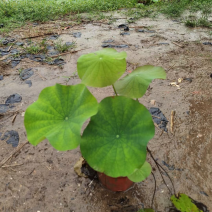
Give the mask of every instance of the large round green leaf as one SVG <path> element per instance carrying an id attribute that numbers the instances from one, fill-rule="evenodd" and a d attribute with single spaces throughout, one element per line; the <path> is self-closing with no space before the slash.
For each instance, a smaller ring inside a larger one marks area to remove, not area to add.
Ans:
<path id="1" fill-rule="evenodd" d="M 142 209 L 137 212 L 156 212 L 152 209 Z"/>
<path id="2" fill-rule="evenodd" d="M 174 195 L 172 195 L 171 200 L 174 205 L 176 208 L 178 210 L 182 212 L 203 212 L 202 210 L 198 209 L 198 207 L 193 203 L 191 198 L 184 194 L 179 194 L 179 197 L 177 197 Z"/>
<path id="3" fill-rule="evenodd" d="M 96 52 L 83 55 L 78 59 L 77 64 L 77 68 L 78 74 L 80 78 L 85 85 L 95 87 L 103 87 L 114 84 L 122 75 L 125 72 L 126 68 L 126 52 L 124 52 L 118 53 L 115 49 L 107 48 L 109 49 L 104 49 Z"/>
<path id="4" fill-rule="evenodd" d="M 140 182 L 144 180 L 151 174 L 151 170 L 152 170 L 151 166 L 146 160 L 142 167 L 136 170 L 135 172 L 128 176 L 129 179 L 134 182 Z"/>
<path id="5" fill-rule="evenodd" d="M 158 67 L 149 65 L 145 65 L 136 69 L 131 73 L 115 83 L 115 87 L 118 94 L 126 96 L 132 98 L 139 98 L 143 96 L 148 88 L 149 84 L 153 81 L 152 80 L 157 78 L 162 79 L 166 79 L 166 74 L 165 70 L 161 67 Z"/>
<path id="6" fill-rule="evenodd" d="M 50 143 L 55 149 L 63 151 L 72 149 L 76 148 L 79 144 L 81 140 L 81 128 L 84 122 L 91 116 L 97 113 L 98 107 L 97 101 L 94 97 L 84 85 L 80 84 L 72 86 L 65 86 L 58 84 L 54 86 L 48 87 L 42 90 L 39 96 L 38 100 L 28 107 L 26 111 L 25 116 L 24 122 L 27 133 L 27 138 L 31 144 L 36 145 L 46 138 L 48 139 Z"/>
<path id="7" fill-rule="evenodd" d="M 116 97 L 108 97 L 102 100 L 99 106 L 98 113 L 92 117 L 90 122 L 84 132 L 82 137 L 82 141 L 80 145 L 81 151 L 83 156 L 94 170 L 105 173 L 107 175 L 113 177 L 128 176 L 143 165 L 146 159 L 146 147 L 148 142 L 154 135 L 155 128 L 152 119 L 151 115 L 147 109 L 137 101 L 123 96 L 118 96 Z"/>

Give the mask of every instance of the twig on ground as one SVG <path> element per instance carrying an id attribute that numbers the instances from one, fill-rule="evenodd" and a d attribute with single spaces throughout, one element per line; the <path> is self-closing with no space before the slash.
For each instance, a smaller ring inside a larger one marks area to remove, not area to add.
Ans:
<path id="1" fill-rule="evenodd" d="M 154 158 L 150 150 L 147 148 L 147 150 L 149 153 L 151 157 L 155 163 L 163 180 L 164 183 L 171 194 L 172 194 L 172 191 L 171 190 L 166 183 L 166 182 L 163 176 L 158 163 L 157 162 Z M 167 175 L 169 174 L 165 171 L 165 172 Z"/>
<path id="2" fill-rule="evenodd" d="M 145 26 L 129 26 L 129 28 L 136 28 L 134 29 L 139 28 L 148 28 Z"/>
<path id="3" fill-rule="evenodd" d="M 182 48 L 183 48 L 185 47 L 175 42 L 172 42 L 173 44 L 178 46 Z"/>
<path id="4" fill-rule="evenodd" d="M 42 80 L 45 81 L 47 79 L 45 78 L 44 78 L 38 71 L 37 73 Z"/>
<path id="5" fill-rule="evenodd" d="M 165 169 L 156 161 L 151 152 L 149 148 L 147 146 L 147 151 L 148 151 L 151 157 L 155 163 L 157 167 L 164 182 L 164 183 L 170 192 L 172 194 L 171 190 L 166 183 L 162 175 L 160 168 L 165 172 L 171 183 L 173 188 L 174 193 L 176 196 L 176 193 L 174 185 L 171 178 Z"/>
<path id="6" fill-rule="evenodd" d="M 35 168 L 33 168 L 33 170 L 27 175 L 31 175 L 35 170 Z"/>
<path id="7" fill-rule="evenodd" d="M 168 68 L 167 72 L 171 70 L 177 63 L 176 62 L 173 66 L 169 67 L 169 70 Z"/>
<path id="8" fill-rule="evenodd" d="M 154 122 L 155 128 L 156 126 L 159 130 L 160 129 L 158 125 L 155 123 Z"/>
<path id="9" fill-rule="evenodd" d="M 15 154 L 28 143 L 29 143 L 27 140 L 26 142 L 18 146 L 15 150 L 11 152 L 9 156 L 1 161 L 0 163 L 0 167 L 1 167 Z"/>
<path id="10" fill-rule="evenodd" d="M 47 33 L 39 35 L 32 36 L 21 38 L 24 39 L 29 39 L 33 38 L 42 37 L 48 35 L 53 35 L 56 33 L 50 32 L 52 33 Z M 56 35 L 59 35 L 57 32 Z"/>
<path id="11" fill-rule="evenodd" d="M 88 187 L 90 187 L 94 180 L 94 179 L 89 183 Z"/>
<path id="12" fill-rule="evenodd" d="M 160 135 L 159 138 L 163 135 L 164 130 L 162 130 Z"/>
<path id="13" fill-rule="evenodd" d="M 13 117 L 12 122 L 12 123 L 13 125 L 18 114 L 17 111 Z"/>
<path id="14" fill-rule="evenodd" d="M 12 164 L 10 165 L 6 165 L 2 166 L 2 168 L 6 168 L 20 166 L 24 164 Z"/>
<path id="15" fill-rule="evenodd" d="M 160 117 L 152 115 L 152 117 L 154 117 L 160 119 Z"/>
<path id="16" fill-rule="evenodd" d="M 174 120 L 175 115 L 175 111 L 171 111 L 171 115 L 170 126 L 170 130 L 173 135 Z"/>
<path id="17" fill-rule="evenodd" d="M 1 56 L 0 61 L 4 60 L 9 56 L 7 55 L 6 55 L 2 57 Z"/>
<path id="18" fill-rule="evenodd" d="M 151 208 L 153 208 L 153 204 L 155 196 L 156 190 L 156 185 L 157 187 L 156 180 L 156 179 L 153 172 L 151 172 L 154 179 L 155 184 L 154 189 L 153 198 L 152 199 Z"/>
<path id="19" fill-rule="evenodd" d="M 8 53 L 10 51 L 13 45 L 11 45 L 8 50 Z"/>
<path id="20" fill-rule="evenodd" d="M 85 188 L 85 192 L 89 187 L 90 189 L 90 187 L 92 184 L 94 180 L 94 179 L 89 183 L 87 188 Z"/>
<path id="21" fill-rule="evenodd" d="M 50 57 L 52 58 L 56 58 L 60 56 L 66 55 L 67 54 L 76 53 L 76 52 L 88 49 L 89 48 L 85 48 L 85 49 L 76 50 L 63 53 L 56 55 Z"/>
<path id="22" fill-rule="evenodd" d="M 114 17 L 111 19 L 126 19 L 128 18 L 124 18 Z"/>

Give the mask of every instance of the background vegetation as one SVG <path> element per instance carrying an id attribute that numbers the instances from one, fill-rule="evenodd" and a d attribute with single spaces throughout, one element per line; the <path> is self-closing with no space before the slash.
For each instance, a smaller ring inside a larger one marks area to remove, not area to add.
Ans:
<path id="1" fill-rule="evenodd" d="M 189 10 L 193 12 L 201 11 L 207 14 L 211 13 L 212 7 L 212 0 L 168 0 L 166 1 L 162 0 L 157 3 L 153 3 L 153 0 L 0 0 L 0 27 L 2 23 L 5 26 L 0 30 L 11 29 L 22 25 L 28 21 L 38 21 L 43 22 L 49 20 L 54 20 L 68 14 L 78 14 L 84 12 L 94 12 L 111 11 L 123 8 L 139 8 L 141 13 L 147 16 L 150 9 L 155 11 L 160 12 L 168 16 L 175 17 L 180 16 L 185 10 Z"/>

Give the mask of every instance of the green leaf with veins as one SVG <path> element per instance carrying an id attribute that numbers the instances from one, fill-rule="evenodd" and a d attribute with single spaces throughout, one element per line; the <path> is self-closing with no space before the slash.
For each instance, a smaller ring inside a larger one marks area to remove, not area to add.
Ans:
<path id="1" fill-rule="evenodd" d="M 52 146 L 56 149 L 62 151 L 70 150 L 76 148 L 79 144 L 81 140 L 81 129 L 84 122 L 93 115 L 97 113 L 98 108 L 98 104 L 95 98 L 86 87 L 82 84 L 71 86 L 65 86 L 58 84 L 54 86 L 48 87 L 42 90 L 37 101 L 30 105 L 26 110 L 24 122 L 27 133 L 27 138 L 31 144 L 36 145 L 46 138 L 47 138 Z"/>
<path id="2" fill-rule="evenodd" d="M 151 166 L 146 160 L 145 162 L 142 166 L 142 167 L 136 170 L 135 172 L 128 176 L 129 179 L 134 182 L 140 182 L 144 180 L 151 174 L 151 170 L 152 170 Z"/>
<path id="3" fill-rule="evenodd" d="M 97 114 L 91 118 L 90 122 L 84 131 L 81 144 L 80 145 L 81 151 L 83 156 L 90 166 L 95 170 L 106 174 L 111 177 L 129 176 L 142 166 L 146 159 L 146 149 L 148 141 L 153 138 L 155 130 L 151 115 L 147 109 L 141 104 L 139 102 L 129 98 L 121 96 L 114 97 L 108 97 L 102 100 L 99 105 L 99 109 Z"/>
<path id="4" fill-rule="evenodd" d="M 139 98 L 143 96 L 148 88 L 153 79 L 166 79 L 166 74 L 165 70 L 161 67 L 158 67 L 150 65 L 146 65 L 136 69 L 131 73 L 118 81 L 114 84 L 116 90 L 118 94 L 126 96 L 132 98 Z"/>
<path id="5" fill-rule="evenodd" d="M 78 59 L 77 64 L 77 68 L 78 74 L 83 84 L 93 87 L 103 87 L 111 85 L 115 83 L 122 75 L 125 72 L 126 68 L 126 56 L 127 58 L 126 52 L 118 52 L 114 49 L 108 48 L 96 52 L 83 55 Z"/>
<path id="6" fill-rule="evenodd" d="M 184 194 L 179 194 L 179 197 L 177 197 L 174 195 L 171 196 L 171 200 L 174 205 L 176 208 L 178 210 L 182 212 L 203 212 L 202 210 L 198 209 L 196 205 L 193 203 L 191 198 Z"/>

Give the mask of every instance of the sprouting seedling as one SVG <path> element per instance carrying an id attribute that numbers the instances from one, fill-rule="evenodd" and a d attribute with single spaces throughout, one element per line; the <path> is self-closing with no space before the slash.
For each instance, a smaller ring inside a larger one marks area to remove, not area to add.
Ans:
<path id="1" fill-rule="evenodd" d="M 21 74 L 21 72 L 25 69 L 21 68 L 19 69 L 18 70 L 19 74 Z"/>
<path id="2" fill-rule="evenodd" d="M 76 71 L 70 76 L 63 76 L 63 78 L 66 78 L 66 82 L 67 84 L 70 80 L 70 79 L 75 77 L 76 75 L 77 77 L 77 71 Z"/>

